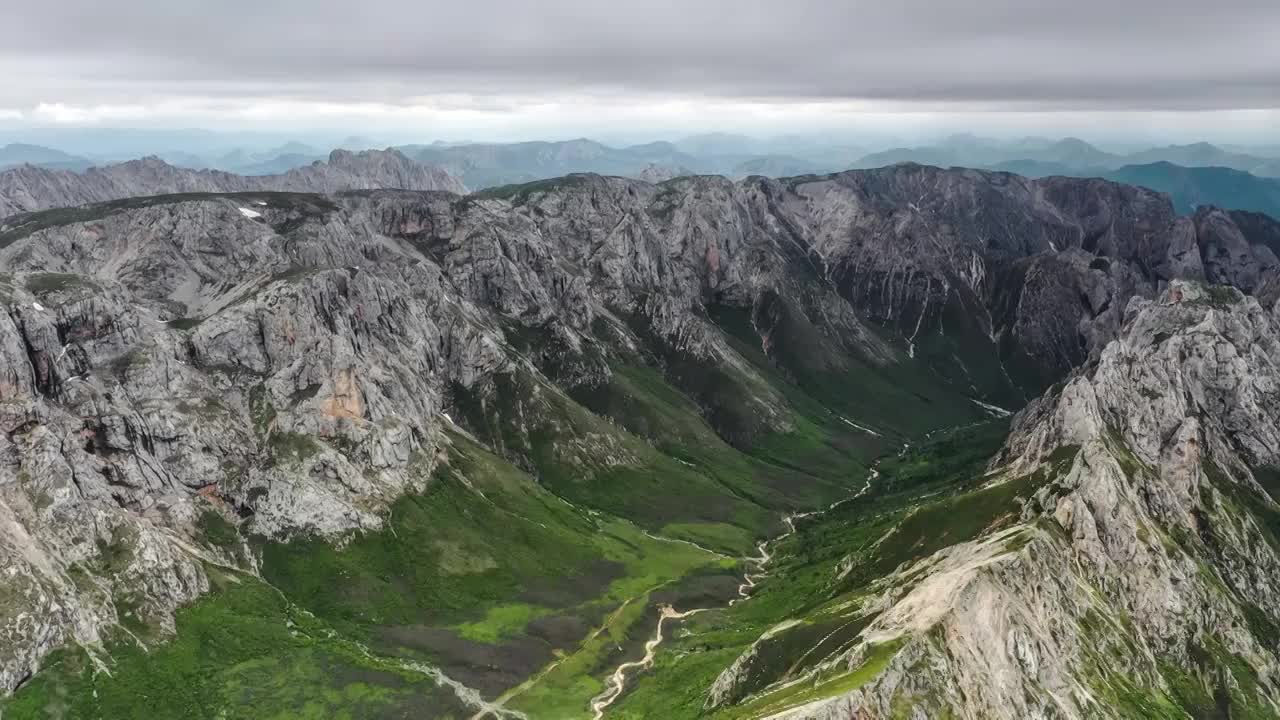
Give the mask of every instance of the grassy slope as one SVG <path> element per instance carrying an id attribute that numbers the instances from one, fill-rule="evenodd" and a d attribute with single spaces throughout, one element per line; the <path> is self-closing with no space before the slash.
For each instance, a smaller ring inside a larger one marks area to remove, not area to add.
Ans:
<path id="1" fill-rule="evenodd" d="M 503 455 L 530 468 L 542 486 L 571 502 L 626 518 L 655 532 L 672 523 L 710 523 L 740 528 L 730 544 L 716 549 L 744 555 L 753 544 L 753 538 L 766 536 L 778 530 L 777 511 L 754 499 L 751 486 L 736 482 L 740 478 L 714 475 L 664 453 L 640 437 L 591 412 L 578 403 L 528 374 L 498 376 L 488 395 L 455 390 L 455 403 L 464 419 L 488 445 L 500 449 Z M 679 422 L 698 423 L 697 415 L 680 417 Z"/>
<path id="2" fill-rule="evenodd" d="M 395 657 L 428 660 L 455 677 L 469 670 L 449 654 L 490 645 L 500 667 L 506 650 L 530 657 L 537 667 L 558 658 L 560 669 L 521 689 L 519 703 L 539 717 L 568 717 L 551 707 L 584 710 L 615 663 L 619 645 L 632 649 L 628 634 L 647 635 L 644 619 L 655 614 L 649 595 L 692 574 L 728 574 L 738 562 L 685 544 L 653 538 L 628 521 L 570 506 L 533 482 L 529 476 L 464 437 L 454 435 L 448 465 L 437 468 L 426 493 L 403 497 L 394 507 L 386 530 L 357 537 L 340 550 L 320 540 L 262 544 L 263 574 L 275 589 L 247 576 L 223 583 L 214 593 L 181 612 L 178 637 L 149 655 L 123 638 L 111 644 L 112 677 L 93 673 L 82 655 L 69 654 L 25 688 L 4 709 L 5 717 L 42 717 L 45 708 L 62 707 L 73 717 L 93 717 L 95 691 L 106 717 L 188 718 L 213 717 L 462 717 L 455 697 L 419 676 L 394 670 Z M 538 621 L 553 617 L 570 630 L 556 635 L 539 629 Z M 374 648 L 374 660 L 353 649 L 360 645 Z M 291 629 L 306 625 L 306 636 Z"/>
<path id="3" fill-rule="evenodd" d="M 882 463 L 882 477 L 873 495 L 842 505 L 785 541 L 778 550 L 775 568 L 748 603 L 693 617 L 657 657 L 655 670 L 642 677 L 609 716 L 619 718 L 760 718 L 815 699 L 846 693 L 872 678 L 896 648 L 889 646 L 874 647 L 860 667 L 761 694 L 747 695 L 711 712 L 701 707 L 715 678 L 765 631 L 789 620 L 798 622 L 763 641 L 758 657 L 768 658 L 749 672 L 751 694 L 795 675 L 848 644 L 875 616 L 862 611 L 859 602 L 871 582 L 942 548 L 1014 523 L 1020 503 L 1070 465 L 1078 448 L 1069 445 L 1054 452 L 1044 470 L 994 486 L 979 487 L 984 457 L 998 445 L 999 429 L 993 424 L 942 435 L 927 445 Z M 1094 613 L 1084 619 L 1079 631 L 1090 637 L 1091 690 L 1101 706 L 1117 718 L 1269 718 L 1275 714 L 1264 699 L 1257 670 L 1214 638 L 1189 642 L 1190 668 L 1165 661 L 1160 662 L 1161 683 L 1132 675 L 1132 660 L 1116 662 L 1111 653 L 1137 652 L 1123 613 L 1109 619 Z M 1253 516 L 1270 541 L 1280 536 L 1280 515 L 1243 485 L 1230 480 L 1222 470 L 1208 462 L 1205 472 L 1218 490 L 1214 523 Z M 1272 647 L 1280 631 L 1240 593 L 1229 599 L 1242 603 L 1250 632 Z M 1121 443 L 1113 449 L 1129 475 L 1145 470 Z M 1255 471 L 1268 495 L 1280 484 L 1272 470 Z M 840 581 L 833 581 L 833 568 L 844 560 Z M 1186 536 L 1176 542 L 1196 544 L 1203 539 Z M 1205 547 L 1197 547 L 1192 556 L 1209 556 Z M 902 705 L 904 714 L 919 709 Z"/>
<path id="4" fill-rule="evenodd" d="M 823 432 L 810 421 L 798 416 L 795 433 L 765 437 L 751 453 L 742 453 L 722 440 L 700 416 L 698 408 L 690 399 L 671 386 L 656 369 L 631 364 L 615 368 L 613 379 L 604 386 L 576 391 L 575 396 L 588 408 L 612 419 L 635 434 L 650 440 L 661 452 L 715 479 L 719 484 L 757 504 L 772 509 L 802 509 L 822 506 L 848 494 L 853 480 L 866 474 L 866 459 L 880 443 L 868 442 L 860 448 Z"/>
<path id="5" fill-rule="evenodd" d="M 613 708 L 612 718 L 651 718 L 749 717 L 782 709 L 813 697 L 813 686 L 807 684 L 708 714 L 701 711 L 707 690 L 718 675 L 764 632 L 789 619 L 800 623 L 774 636 L 767 653 L 772 669 L 759 678 L 761 687 L 800 668 L 810 666 L 853 639 L 870 618 L 859 610 L 857 600 L 870 580 L 883 576 L 904 562 L 924 557 L 938 548 L 969 539 L 1008 520 L 1011 509 L 1041 481 L 1033 477 L 986 489 L 978 488 L 984 463 L 1003 439 L 1004 423 L 993 422 L 942 435 L 932 442 L 881 464 L 881 479 L 867 496 L 839 506 L 778 545 L 773 568 L 749 602 L 692 617 L 658 655 L 656 666 Z M 829 677 L 816 697 L 850 689 L 849 683 L 865 681 L 871 674 L 863 667 L 848 674 Z M 852 562 L 843 582 L 834 582 L 834 567 L 845 558 Z M 868 660 L 868 666 L 887 661 L 879 651 Z M 810 653 L 820 639 L 830 636 L 825 645 Z M 893 532 L 893 541 L 876 542 Z"/>
<path id="6" fill-rule="evenodd" d="M 368 639 L 386 653 L 419 655 L 465 676 L 477 644 L 494 645 L 497 652 L 490 661 L 501 667 L 506 659 L 514 662 L 493 687 L 515 684 L 509 681 L 558 658 L 577 670 L 569 679 L 553 673 L 521 693 L 583 709 L 603 687 L 599 680 L 611 663 L 612 651 L 647 613 L 649 594 L 695 571 L 727 570 L 737 563 L 686 544 L 655 539 L 629 522 L 569 505 L 538 485 L 527 475 L 466 438 L 454 436 L 450 464 L 438 470 L 425 495 L 402 498 L 393 509 L 388 531 L 359 538 L 340 551 L 321 541 L 268 546 L 264 553 L 264 573 L 284 592 L 351 635 Z M 563 635 L 547 636 L 536 621 L 550 617 L 571 628 Z M 555 692 L 538 694 L 542 687 L 555 688 Z"/>
<path id="7" fill-rule="evenodd" d="M 728 336 L 733 347 L 782 392 L 797 411 L 829 433 L 840 431 L 843 417 L 892 437 L 914 438 L 936 429 L 950 427 L 980 419 L 983 414 L 966 397 L 940 382 L 918 363 L 904 363 L 879 366 L 844 352 L 838 355 L 843 367 L 824 366 L 813 361 L 813 356 L 832 355 L 834 351 L 823 347 L 814 329 L 794 310 L 781 315 L 773 331 L 774 351 L 766 356 L 749 312 L 742 309 L 717 306 L 712 317 Z"/>
<path id="8" fill-rule="evenodd" d="M 146 651 L 123 636 L 110 645 L 110 675 L 94 671 L 87 655 L 78 649 L 59 652 L 43 671 L 3 706 L 4 717 L 13 720 L 28 718 L 98 718 L 152 720 L 158 718 L 330 719 L 363 720 L 367 718 L 467 717 L 466 710 L 448 690 L 439 688 L 433 680 L 389 662 L 366 656 L 354 643 L 332 638 L 326 625 L 291 605 L 279 593 L 252 577 L 209 569 L 218 590 L 201 601 L 178 612 L 176 639 Z"/>

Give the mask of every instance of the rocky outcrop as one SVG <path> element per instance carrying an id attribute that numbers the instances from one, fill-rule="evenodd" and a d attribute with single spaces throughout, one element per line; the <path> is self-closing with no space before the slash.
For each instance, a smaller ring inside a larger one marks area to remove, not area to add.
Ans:
<path id="1" fill-rule="evenodd" d="M 1280 542 L 1273 520 L 1280 514 L 1267 473 L 1280 461 L 1280 367 L 1273 361 L 1280 348 L 1280 314 L 1231 288 L 1176 282 L 1157 299 L 1131 301 L 1122 334 L 1104 348 L 1098 361 L 1019 414 L 1008 443 L 993 463 L 993 485 L 1040 474 L 1039 488 L 1023 506 L 1021 522 L 898 570 L 866 605 L 878 613 L 851 649 L 812 671 L 856 671 L 887 647 L 892 654 L 859 689 L 812 700 L 770 716 L 789 720 L 897 716 L 904 712 L 971 718 L 1061 718 L 1181 716 L 1216 710 L 1228 717 L 1267 717 L 1280 712 L 1280 648 L 1276 644 Z"/>
<path id="2" fill-rule="evenodd" d="M 692 312 L 701 283 L 690 273 L 674 270 L 667 259 L 633 247 L 623 236 L 615 259 L 577 239 L 616 219 L 594 217 L 592 230 L 565 225 L 563 237 L 519 215 L 494 220 L 506 206 L 497 200 L 464 205 L 454 196 L 384 192 L 327 199 L 274 196 L 168 200 L 82 211 L 78 222 L 35 230 L 3 249 L 5 308 L 0 324 L 5 435 L 0 438 L 0 544 L 8 571 L 0 617 L 6 655 L 0 657 L 0 686 L 12 688 L 36 668 L 51 649 L 70 642 L 93 648 L 108 628 L 130 627 L 121 610 L 164 628 L 176 607 L 208 589 L 207 563 L 253 566 L 239 534 L 339 536 L 352 530 L 380 527 L 389 504 L 410 489 L 421 489 L 433 465 L 449 397 L 455 387 L 489 393 L 498 374 L 539 374 L 509 342 L 510 322 L 553 334 L 576 357 L 594 343 L 592 327 L 603 321 L 633 347 L 642 344 L 613 313 L 621 307 L 646 309 L 650 331 L 679 344 L 682 352 L 752 372 L 711 325 Z M 757 420 L 786 428 L 785 402 L 757 378 Z M 596 376 L 608 367 L 586 363 L 578 379 Z M 594 263 L 600 276 L 597 290 L 584 269 Z"/>
<path id="3" fill-rule="evenodd" d="M 633 175 L 638 179 L 650 183 L 660 183 L 678 177 L 697 174 L 687 168 L 655 163 L 648 163 Z"/>
<path id="4" fill-rule="evenodd" d="M 0 688 L 12 688 L 54 647 L 71 641 L 90 646 L 127 611 L 164 625 L 175 607 L 206 590 L 210 565 L 253 566 L 239 531 L 278 538 L 304 534 L 330 537 L 381 526 L 388 503 L 427 482 L 451 404 L 460 396 L 501 405 L 505 377 L 529 380 L 531 418 L 563 390 L 606 382 L 611 360 L 643 354 L 666 369 L 726 441 L 746 448 L 763 435 L 795 428 L 786 394 L 742 354 L 757 349 L 788 380 L 828 379 L 837 390 L 852 369 L 921 371 L 964 397 L 999 403 L 1037 390 L 1092 356 L 1105 364 L 1127 307 L 1140 307 L 1175 278 L 1201 274 L 1199 226 L 1176 218 L 1162 196 L 1096 181 L 1030 181 L 1011 175 L 898 167 L 791 181 L 689 177 L 658 184 L 583 175 L 469 195 L 383 190 L 316 195 L 278 194 L 237 186 L 234 194 L 143 197 L 21 215 L 0 226 L 0 420 L 0 549 L 13 578 L 0 598 Z M 102 170 L 50 197 L 137 192 L 141 186 L 197 193 L 217 188 L 219 174 L 180 171 L 142 160 L 122 179 Z M 341 188 L 345 169 L 389 155 L 335 155 L 328 165 L 304 169 L 298 182 Z M 586 436 L 564 453 L 580 456 L 582 473 L 616 462 L 627 451 Z M 972 548 L 955 557 L 976 578 L 997 565 Z M 852 415 L 854 421 L 901 434 L 890 419 Z M 1063 539 L 1048 533 L 1028 546 L 1062 552 Z M 1023 378 L 1011 370 L 1044 365 L 1050 372 Z M 1251 273 L 1224 259 L 1213 273 Z M 1078 461 L 1072 475 L 1083 488 L 1089 475 Z M 502 451 L 519 461 L 521 437 Z M 895 629 L 887 612 L 877 638 Z M 377 183 L 402 182 L 390 169 Z M 1081 456 L 1102 460 L 1101 444 Z"/>
<path id="5" fill-rule="evenodd" d="M 1219 213 L 1226 225 L 1177 217 L 1165 195 L 1102 181 L 1065 178 L 1030 180 L 1009 174 L 906 166 L 777 181 L 755 177 L 736 183 L 709 177 L 678 178 L 656 186 L 584 175 L 486 191 L 473 198 L 510 200 L 514 207 L 492 219 L 496 225 L 531 224 L 553 231 L 555 223 L 570 221 L 584 228 L 608 218 L 619 232 L 642 238 L 654 248 L 674 242 L 705 245 L 699 272 L 707 277 L 707 290 L 732 293 L 734 280 L 721 275 L 722 248 L 707 246 L 706 233 L 726 233 L 711 243 L 741 245 L 762 236 L 786 252 L 789 265 L 817 276 L 866 317 L 903 340 L 909 352 L 952 381 L 974 387 L 977 393 L 1011 406 L 1028 400 L 1079 363 L 1094 357 L 1117 330 L 1119 312 L 1134 294 L 1150 297 L 1173 278 L 1238 279 L 1266 293 L 1275 232 L 1245 213 Z M 52 187 L 47 194 L 19 189 L 21 207 L 47 206 L 147 193 L 146 185 L 180 192 L 323 189 L 401 185 L 423 188 L 449 186 L 367 169 L 378 158 L 397 168 L 405 159 L 390 153 L 341 154 L 329 163 L 270 178 L 247 178 L 176 170 L 150 160 L 119 167 L 126 178 L 158 176 L 149 182 L 110 182 L 110 169 L 82 176 L 91 189 Z M 341 170 L 361 158 L 360 181 L 347 181 Z M 1059 262 L 1071 251 L 1077 261 Z"/>
<path id="6" fill-rule="evenodd" d="M 1217 284 L 1230 285 L 1259 298 L 1260 302 L 1269 305 L 1280 298 L 1280 260 L 1276 257 L 1280 249 L 1280 222 L 1266 215 L 1239 211 L 1228 212 L 1212 208 L 1202 208 L 1194 218 L 1203 266 L 1204 279 Z"/>
<path id="7" fill-rule="evenodd" d="M 436 190 L 460 193 L 467 191 L 462 183 L 443 169 L 418 163 L 393 150 L 353 152 L 335 149 L 327 162 L 319 162 L 278 175 L 245 176 L 214 170 L 194 170 L 172 166 L 154 156 L 99 168 L 91 168 L 82 173 L 25 166 L 0 172 L 0 218 L 20 213 L 144 196 L 184 193 L 219 193 L 257 191 L 280 191 L 314 193 L 330 193 L 349 190 L 382 189 Z"/>

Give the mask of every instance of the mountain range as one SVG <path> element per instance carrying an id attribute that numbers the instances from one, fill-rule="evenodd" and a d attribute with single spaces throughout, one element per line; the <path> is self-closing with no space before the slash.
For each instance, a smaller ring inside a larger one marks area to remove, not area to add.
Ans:
<path id="1" fill-rule="evenodd" d="M 464 192 L 466 187 L 444 170 L 417 163 L 394 151 L 366 151 L 358 153 L 335 149 L 325 163 L 320 161 L 276 175 L 243 176 L 214 170 L 193 170 L 171 166 L 155 156 L 99 168 L 95 166 L 82 173 L 37 167 L 28 165 L 0 172 L 0 217 L 17 213 L 134 197 L 180 193 L 257 191 L 328 192 L 389 187 L 416 190 L 440 190 Z"/>
<path id="2" fill-rule="evenodd" d="M 771 149 L 747 138 L 718 135 L 688 140 L 681 144 L 653 143 L 618 150 L 586 140 L 558 143 L 522 143 L 503 145 L 466 144 L 406 147 L 397 152 L 417 157 L 422 164 L 444 169 L 474 189 L 530 181 L 573 172 L 599 172 L 658 182 L 676 177 L 721 172 L 736 177 L 756 176 L 783 177 L 813 174 L 817 163 L 786 155 L 722 155 L 711 162 L 680 150 L 681 146 L 697 151 L 743 148 Z M 1104 178 L 1168 193 L 1181 213 L 1192 214 L 1201 205 L 1260 212 L 1280 217 L 1280 179 L 1260 178 L 1245 172 L 1218 167 L 1188 167 L 1166 162 L 1112 168 L 1069 164 L 1071 143 L 1058 143 L 1059 151 L 1047 154 L 1057 160 L 1008 160 L 986 166 L 1034 178 L 1055 175 Z M 323 162 L 311 154 L 316 151 L 299 143 L 289 143 L 252 156 L 240 151 L 221 158 L 225 167 L 242 167 L 242 175 L 286 177 L 231 181 L 227 175 L 188 173 L 184 170 L 202 166 L 199 158 L 168 152 L 161 158 L 174 167 L 167 180 L 159 180 L 158 166 L 152 161 L 153 187 L 144 194 L 186 191 L 186 187 L 204 190 L 280 187 L 301 190 L 339 189 L 356 186 L 350 183 L 324 186 L 311 185 L 302 177 L 317 172 L 307 168 Z M 0 149 L 0 163 L 4 158 L 47 169 L 86 170 L 93 163 L 44 148 L 12 145 Z M 78 195 L 50 198 L 45 204 L 11 202 L 4 212 L 125 197 L 145 192 L 127 186 L 111 191 L 80 190 Z M 402 181 L 412 189 L 458 189 L 462 186 L 406 178 Z M 119 176 L 140 175 L 143 163 L 124 163 L 109 167 Z M 54 186 L 94 185 L 65 175 L 61 181 L 23 179 L 18 183 L 39 182 Z M 935 159 L 942 167 L 953 157 L 919 153 L 920 160 Z M 1044 146 L 1030 139 L 1013 147 L 1020 150 Z M 1084 150 L 1074 157 L 1096 160 L 1099 151 Z M 369 187 L 391 187 L 395 183 L 370 180 Z M 21 191 L 10 189 L 11 197 Z"/>
<path id="3" fill-rule="evenodd" d="M 1280 159 L 1267 148 L 1226 148 L 1206 143 L 1167 146 L 1123 153 L 1106 151 L 1079 139 L 1026 138 L 1006 140 L 963 134 L 949 136 L 934 144 L 869 152 L 866 147 L 832 136 L 791 136 L 766 139 L 714 132 L 680 139 L 615 147 L 584 138 L 553 142 L 486 143 L 460 142 L 396 146 L 406 156 L 450 170 L 473 189 L 528 182 L 583 171 L 637 178 L 649 167 L 667 174 L 721 174 L 739 179 L 754 174 L 779 177 L 832 172 L 852 168 L 873 168 L 901 162 L 1005 170 L 1035 174 L 1104 175 L 1121 167 L 1166 162 L 1185 167 L 1224 167 L 1265 177 L 1280 176 Z M 148 151 L 124 156 L 154 155 L 175 166 L 192 169 L 212 169 L 246 175 L 282 174 L 327 158 L 323 146 L 294 140 L 266 144 L 207 147 L 210 140 L 187 136 L 187 146 L 172 144 L 183 137 L 160 135 L 145 146 L 136 138 L 121 147 L 149 147 Z M 121 155 L 75 155 L 29 143 L 0 147 L 0 167 L 29 164 L 75 170 L 121 162 Z M 358 151 L 375 147 L 374 140 L 348 136 L 327 147 Z"/>
<path id="4" fill-rule="evenodd" d="M 836 151 L 803 157 L 767 151 L 763 144 L 734 136 L 717 136 L 689 138 L 679 143 L 656 142 L 617 148 L 586 139 L 557 142 L 530 142 L 499 144 L 441 144 L 399 147 L 402 152 L 422 162 L 443 167 L 461 178 L 469 187 L 483 188 L 522 183 L 562 176 L 571 173 L 593 173 L 639 178 L 647 169 L 651 177 L 656 169 L 669 176 L 699 174 L 721 174 L 738 178 L 756 174 L 776 177 L 834 170 L 846 167 L 850 159 Z"/>
<path id="5" fill-rule="evenodd" d="M 378 189 L 410 176 L 446 186 L 457 181 L 395 152 L 333 154 L 326 166 L 268 181 L 175 169 L 154 159 L 80 174 L 20 168 L 22 211 L 0 221 L 0 567 L 0 684 L 4 717 L 268 717 L 279 716 L 567 718 L 1108 717 L 1271 717 L 1280 706 L 1280 507 L 1273 498 L 1280 459 L 1280 222 L 1264 214 L 1204 207 L 1187 216 L 1162 193 L 1105 180 L 903 165 L 793 178 L 682 176 L 656 183 L 584 173 L 462 194 L 444 189 Z"/>
<path id="6" fill-rule="evenodd" d="M 0 147 L 0 170 L 25 165 L 32 165 L 46 168 L 79 171 L 84 171 L 95 164 L 86 158 L 78 157 L 58 150 L 36 145 L 14 143 Z"/>
<path id="7" fill-rule="evenodd" d="M 1023 160 L 998 163 L 993 169 L 1034 178 L 1052 176 L 1097 177 L 1149 188 L 1169 195 L 1178 211 L 1185 214 L 1194 214 L 1199 206 L 1211 206 L 1265 213 L 1280 218 L 1280 179 L 1258 177 L 1246 172 L 1222 167 L 1186 167 L 1166 162 L 1153 163 L 1146 165 L 1128 165 L 1110 170 L 1102 168 L 1080 169 L 1058 163 Z"/>
<path id="8" fill-rule="evenodd" d="M 1104 177 L 1119 182 L 1146 187 L 1169 194 L 1180 212 L 1192 213 L 1200 206 L 1213 206 L 1259 212 L 1280 218 L 1280 179 L 1260 178 L 1242 171 L 1219 167 L 1184 167 L 1165 162 L 1126 166 L 1106 173 Z"/>
<path id="9" fill-rule="evenodd" d="M 1250 173 L 1262 177 L 1280 177 L 1280 159 L 1229 151 L 1205 142 L 1183 145 L 1174 145 L 1125 154 L 1106 152 L 1078 138 L 1068 138 L 1055 141 L 1031 139 L 1021 142 L 1003 142 L 961 135 L 951 137 L 937 145 L 890 149 L 865 156 L 858 161 L 857 167 L 876 167 L 902 162 L 911 162 L 948 167 L 952 166 L 986 168 L 1049 166 L 1064 170 L 1070 174 L 1098 174 L 1129 165 L 1143 165 L 1164 162 L 1189 167 L 1223 167 Z"/>

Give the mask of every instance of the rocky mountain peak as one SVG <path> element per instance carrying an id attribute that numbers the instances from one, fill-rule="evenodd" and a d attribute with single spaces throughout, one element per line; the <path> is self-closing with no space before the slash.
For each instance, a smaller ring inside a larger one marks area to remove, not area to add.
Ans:
<path id="1" fill-rule="evenodd" d="M 417 164 L 399 151 L 394 149 L 376 150 L 371 149 L 355 151 L 338 148 L 331 151 L 328 162 L 330 166 L 350 167 L 384 165 L 402 165 L 408 167 L 412 167 Z"/>
<path id="2" fill-rule="evenodd" d="M 463 195 L 410 188 L 443 180 L 400 154 L 370 150 L 225 192 L 226 174 L 175 171 L 182 191 L 23 214 L 0 223 L 0 560 L 14 589 L 0 605 L 0 687 L 46 677 L 53 651 L 79 647 L 98 660 L 128 633 L 158 652 L 182 632 L 180 606 L 221 600 L 264 581 L 308 614 L 271 619 L 342 662 L 424 676 L 473 713 L 590 645 L 598 623 L 656 621 L 657 637 L 703 668 L 696 674 L 657 664 L 640 678 L 663 692 L 573 697 L 576 704 L 690 702 L 723 714 L 814 719 L 899 713 L 906 706 L 934 716 L 1086 718 L 1113 707 L 1181 706 L 1178 694 L 1209 686 L 1243 712 L 1274 708 L 1280 678 L 1269 609 L 1280 603 L 1270 467 L 1280 461 L 1280 383 L 1272 225 L 1252 215 L 1212 211 L 1179 218 L 1164 195 L 1109 182 L 908 166 L 786 179 L 679 177 L 657 184 L 587 173 Z M 107 192 L 142 188 L 147 173 L 117 167 L 85 175 Z M 1024 405 L 1006 438 L 997 418 Z M 630 662 L 612 655 L 591 667 Z"/>
<path id="3" fill-rule="evenodd" d="M 335 149 L 328 163 L 319 162 L 278 175 L 244 176 L 213 170 L 193 170 L 175 167 L 154 156 L 100 168 L 91 168 L 84 173 L 33 167 L 14 168 L 0 172 L 0 218 L 19 213 L 145 196 L 181 193 L 266 191 L 323 192 L 385 188 L 466 192 L 465 186 L 445 170 L 415 162 L 394 150 L 353 152 Z"/>
<path id="4" fill-rule="evenodd" d="M 339 148 L 331 151 L 329 157 L 329 163 L 332 165 L 338 165 L 347 164 L 356 158 L 357 154 L 356 152 L 349 150 Z"/>

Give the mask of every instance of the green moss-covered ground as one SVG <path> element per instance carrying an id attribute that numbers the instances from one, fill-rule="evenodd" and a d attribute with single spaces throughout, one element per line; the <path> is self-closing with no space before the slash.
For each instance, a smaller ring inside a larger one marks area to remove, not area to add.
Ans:
<path id="1" fill-rule="evenodd" d="M 89 656 L 79 648 L 61 651 L 3 707 L 3 717 L 12 720 L 31 718 L 96 719 L 218 718 L 260 720 L 402 718 L 464 718 L 470 714 L 449 689 L 442 689 L 431 679 L 388 660 L 368 656 L 354 643 L 333 637 L 329 627 L 287 602 L 279 593 L 253 577 L 209 569 L 218 587 L 211 595 L 178 612 L 176 638 L 144 648 L 123 635 L 109 645 L 109 654 L 102 657 L 110 672 L 95 671 Z"/>

